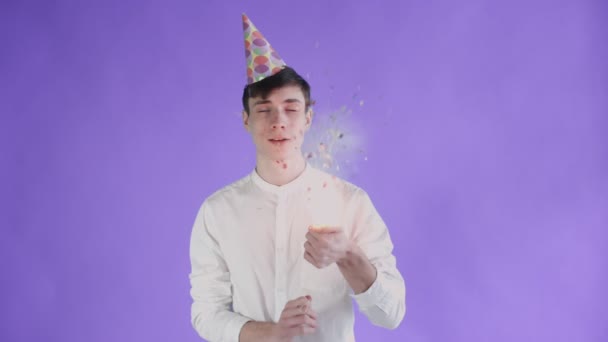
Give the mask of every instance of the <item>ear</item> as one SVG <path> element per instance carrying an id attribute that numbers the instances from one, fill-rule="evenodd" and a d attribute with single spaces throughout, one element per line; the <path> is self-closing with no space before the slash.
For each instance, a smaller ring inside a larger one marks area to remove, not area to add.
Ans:
<path id="1" fill-rule="evenodd" d="M 312 109 L 313 108 L 309 108 L 305 115 L 306 121 L 306 126 L 307 130 L 311 126 L 314 114 L 314 113 Z"/>
<path id="2" fill-rule="evenodd" d="M 243 124 L 246 130 L 249 131 L 250 129 L 249 122 L 249 115 L 244 109 L 242 112 L 242 116 Z"/>

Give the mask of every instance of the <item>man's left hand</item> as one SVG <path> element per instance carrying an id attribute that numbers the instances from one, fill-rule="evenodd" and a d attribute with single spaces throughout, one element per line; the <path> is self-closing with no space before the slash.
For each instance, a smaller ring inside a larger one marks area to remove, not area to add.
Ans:
<path id="1" fill-rule="evenodd" d="M 320 269 L 328 266 L 345 258 L 351 245 L 350 241 L 341 227 L 314 227 L 309 227 L 304 246 L 305 251 L 304 258 L 313 265 Z"/>

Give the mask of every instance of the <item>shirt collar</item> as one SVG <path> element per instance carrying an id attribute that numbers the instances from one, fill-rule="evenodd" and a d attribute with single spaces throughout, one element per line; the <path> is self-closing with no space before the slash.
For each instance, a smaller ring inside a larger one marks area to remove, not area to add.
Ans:
<path id="1" fill-rule="evenodd" d="M 275 185 L 267 182 L 261 178 L 255 169 L 251 172 L 251 179 L 258 187 L 267 192 L 279 195 L 283 194 L 292 193 L 301 189 L 302 189 L 308 178 L 311 177 L 312 169 L 306 162 L 305 168 L 301 174 L 297 178 L 290 182 L 284 185 L 280 186 Z"/>

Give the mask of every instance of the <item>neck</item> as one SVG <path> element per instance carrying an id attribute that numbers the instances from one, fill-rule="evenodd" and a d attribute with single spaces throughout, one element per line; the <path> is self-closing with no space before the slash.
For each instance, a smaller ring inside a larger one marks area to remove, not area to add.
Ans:
<path id="1" fill-rule="evenodd" d="M 273 160 L 264 158 L 258 155 L 256 163 L 256 170 L 258 174 L 264 181 L 277 186 L 281 186 L 289 183 L 298 177 L 304 170 L 306 166 L 306 162 L 302 155 L 299 155 L 289 159 L 281 160 Z"/>

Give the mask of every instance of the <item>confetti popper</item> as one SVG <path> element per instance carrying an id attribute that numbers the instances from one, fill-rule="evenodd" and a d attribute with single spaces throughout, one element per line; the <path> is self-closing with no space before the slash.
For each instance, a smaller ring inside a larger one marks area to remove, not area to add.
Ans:
<path id="1" fill-rule="evenodd" d="M 320 233 L 327 232 L 333 230 L 333 228 L 338 227 L 340 227 L 339 226 L 323 224 L 314 224 L 316 225 L 311 225 L 310 228 L 312 231 Z"/>

